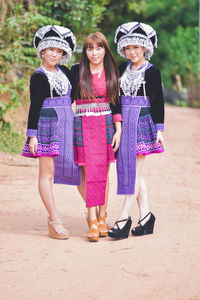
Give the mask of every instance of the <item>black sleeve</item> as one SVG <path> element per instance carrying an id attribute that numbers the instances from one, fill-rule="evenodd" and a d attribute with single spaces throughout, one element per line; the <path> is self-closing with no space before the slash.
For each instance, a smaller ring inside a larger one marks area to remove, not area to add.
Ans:
<path id="1" fill-rule="evenodd" d="M 45 77 L 47 77 L 40 72 L 35 72 L 32 76 L 30 80 L 30 100 L 31 102 L 29 110 L 28 121 L 28 129 L 36 129 L 36 131 L 38 127 L 38 123 L 39 115 L 44 98 L 43 93 L 45 86 L 48 85 L 48 82 Z"/>
<path id="2" fill-rule="evenodd" d="M 117 99 L 115 105 L 113 105 L 110 101 L 110 108 L 112 112 L 112 115 L 119 114 L 121 114 L 121 103 L 120 99 Z"/>
<path id="3" fill-rule="evenodd" d="M 72 66 L 71 71 L 71 79 L 72 89 L 71 94 L 72 102 L 77 99 L 77 95 L 79 94 L 77 90 L 78 89 L 79 81 L 79 64 L 76 64 Z"/>
<path id="4" fill-rule="evenodd" d="M 110 103 L 110 107 L 113 115 L 116 114 L 121 114 L 121 98 L 120 95 L 118 99 L 116 99 L 116 102 L 114 106 L 112 103 Z M 119 72 L 120 78 L 121 76 L 124 72 L 126 68 L 127 64 L 127 62 L 124 62 L 120 64 L 119 67 Z"/>
<path id="5" fill-rule="evenodd" d="M 127 66 L 127 62 L 122 62 L 119 66 L 119 70 L 120 78 L 124 72 L 125 71 Z"/>
<path id="6" fill-rule="evenodd" d="M 153 66 L 153 67 L 147 70 L 145 74 L 146 86 L 150 100 L 150 108 L 151 114 L 154 124 L 163 124 L 164 122 L 164 103 L 162 86 L 160 70 Z"/>
<path id="7" fill-rule="evenodd" d="M 125 71 L 127 67 L 127 62 L 122 62 L 119 66 L 119 70 L 120 78 L 122 76 Z M 120 86 L 120 96 L 124 95 L 123 91 Z"/>
<path id="8" fill-rule="evenodd" d="M 72 77 L 71 72 L 66 66 L 62 65 L 58 67 L 63 71 L 63 72 L 66 76 L 70 82 L 71 86 L 71 93 L 70 93 L 72 96 Z M 73 104 L 73 100 L 71 96 L 71 101 Z"/>

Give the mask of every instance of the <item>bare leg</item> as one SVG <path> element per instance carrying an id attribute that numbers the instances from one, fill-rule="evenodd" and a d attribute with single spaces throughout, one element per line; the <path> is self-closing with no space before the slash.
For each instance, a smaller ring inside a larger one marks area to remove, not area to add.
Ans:
<path id="1" fill-rule="evenodd" d="M 137 199 L 138 207 L 139 207 L 140 219 L 143 219 L 150 211 L 149 205 L 148 202 L 147 188 L 145 180 L 141 172 L 139 179 L 139 191 Z M 141 222 L 142 226 L 143 225 L 147 222 L 150 217 L 150 215 Z"/>
<path id="2" fill-rule="evenodd" d="M 141 155 L 137 157 L 136 162 L 136 175 L 135 190 L 135 194 L 133 195 L 127 195 L 125 196 L 123 206 L 119 216 L 117 219 L 117 220 L 121 220 L 125 219 L 126 220 L 129 216 L 130 211 L 134 201 L 136 200 L 138 193 L 140 189 L 140 175 L 141 171 L 144 161 L 144 157 L 145 156 Z M 119 227 L 121 228 L 125 225 L 126 221 L 124 222 L 122 222 L 118 223 Z"/>
<path id="3" fill-rule="evenodd" d="M 81 167 L 81 185 L 79 186 L 77 186 L 78 191 L 80 194 L 83 200 L 86 202 L 86 182 L 85 171 L 85 167 L 81 166 L 80 169 Z"/>
<path id="4" fill-rule="evenodd" d="M 54 158 L 52 157 L 40 157 L 39 160 L 39 179 L 38 183 L 39 191 L 41 198 L 45 206 L 47 211 L 49 214 L 50 220 L 53 221 L 60 219 L 60 217 L 57 211 L 53 194 L 52 183 L 54 172 Z M 63 230 L 64 228 L 62 224 L 57 224 L 55 229 L 59 231 Z"/>

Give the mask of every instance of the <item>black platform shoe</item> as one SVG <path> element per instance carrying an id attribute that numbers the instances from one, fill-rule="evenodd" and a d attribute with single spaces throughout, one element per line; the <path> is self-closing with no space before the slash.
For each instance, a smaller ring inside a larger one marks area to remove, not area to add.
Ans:
<path id="1" fill-rule="evenodd" d="M 132 225 L 132 221 L 130 216 L 128 219 L 126 219 L 120 220 L 115 222 L 115 226 L 116 224 L 118 228 L 116 228 L 112 227 L 108 232 L 108 236 L 116 239 L 123 239 L 128 238 L 131 225 Z M 124 222 L 126 221 L 126 223 L 123 228 L 120 228 L 117 223 Z"/>
<path id="2" fill-rule="evenodd" d="M 139 226 L 134 227 L 131 231 L 133 236 L 140 236 L 150 234 L 154 233 L 153 232 L 155 220 L 156 219 L 154 215 L 150 212 L 141 220 L 139 220 L 138 225 Z M 148 216 L 151 215 L 148 221 L 143 225 L 140 223 Z"/>

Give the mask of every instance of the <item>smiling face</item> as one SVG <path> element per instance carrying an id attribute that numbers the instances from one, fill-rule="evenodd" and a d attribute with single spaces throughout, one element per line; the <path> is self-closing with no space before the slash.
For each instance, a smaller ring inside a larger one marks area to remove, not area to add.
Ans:
<path id="1" fill-rule="evenodd" d="M 99 65 L 103 64 L 105 53 L 105 48 L 101 46 L 94 42 L 91 46 L 90 44 L 86 50 L 86 53 L 87 57 L 91 64 L 95 66 L 99 66 Z"/>
<path id="2" fill-rule="evenodd" d="M 52 68 L 59 63 L 63 55 L 63 50 L 62 50 L 58 48 L 47 48 L 42 51 L 43 57 L 44 55 L 43 65 L 48 68 Z"/>
<path id="3" fill-rule="evenodd" d="M 144 53 L 146 49 L 142 46 L 136 45 L 129 45 L 124 48 L 124 49 L 126 56 L 134 65 L 140 65 L 144 63 L 145 62 Z"/>

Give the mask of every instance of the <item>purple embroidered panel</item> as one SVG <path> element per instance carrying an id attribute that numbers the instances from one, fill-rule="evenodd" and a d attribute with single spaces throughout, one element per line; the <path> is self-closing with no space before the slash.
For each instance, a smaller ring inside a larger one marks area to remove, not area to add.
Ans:
<path id="1" fill-rule="evenodd" d="M 63 95 L 62 97 L 58 96 L 58 97 L 49 98 L 45 98 L 42 105 L 42 108 L 49 108 L 56 107 L 71 106 L 71 98 L 67 95 Z"/>
<path id="2" fill-rule="evenodd" d="M 135 190 L 136 166 L 136 147 L 137 139 L 136 141 L 137 131 L 137 125 L 140 111 L 140 107 L 136 107 L 122 106 L 122 115 L 123 119 L 122 126 L 122 135 L 119 149 L 117 157 L 117 175 L 118 179 L 117 194 L 134 194 Z"/>
<path id="3" fill-rule="evenodd" d="M 122 106 L 126 106 L 143 107 L 150 107 L 150 101 L 148 96 L 147 95 L 146 100 L 144 96 L 138 96 L 134 97 L 130 96 L 121 96 L 121 102 Z"/>
<path id="4" fill-rule="evenodd" d="M 122 116 L 123 120 L 122 125 L 122 135 L 119 149 L 117 157 L 117 175 L 118 179 L 117 194 L 134 194 L 135 190 L 136 166 L 136 157 L 137 135 L 137 128 L 138 120 L 141 108 L 142 107 L 150 107 L 150 102 L 149 97 L 139 96 L 134 97 L 128 96 L 121 96 L 122 110 Z"/>
<path id="5" fill-rule="evenodd" d="M 81 171 L 79 166 L 75 164 L 74 158 L 73 141 L 73 131 L 74 115 L 71 106 L 53 106 L 56 112 L 58 117 L 58 137 L 60 148 L 59 147 L 60 152 L 59 156 L 55 156 L 54 183 L 75 185 L 79 186 L 81 182 Z M 59 97 L 60 99 L 65 98 L 63 97 Z"/>

